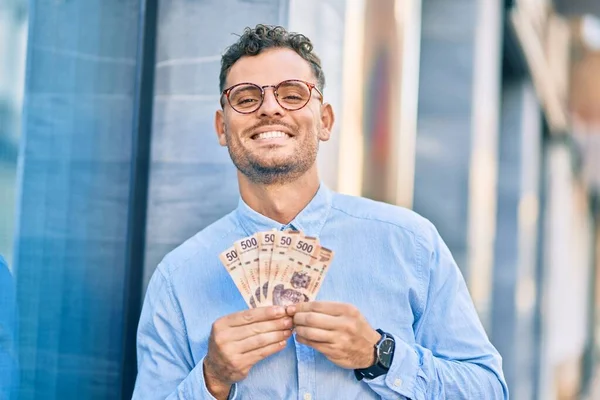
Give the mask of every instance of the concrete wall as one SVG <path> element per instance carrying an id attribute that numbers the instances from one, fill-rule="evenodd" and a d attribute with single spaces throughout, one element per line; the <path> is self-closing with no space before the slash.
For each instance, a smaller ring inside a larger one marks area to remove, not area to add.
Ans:
<path id="1" fill-rule="evenodd" d="M 500 94 L 501 36 L 502 6 L 500 0 L 487 2 L 432 0 L 423 2 L 420 81 L 416 145 L 414 209 L 432 221 L 437 227 L 453 254 L 466 279 L 483 322 L 488 326 L 492 273 L 493 238 L 495 223 L 498 115 Z"/>

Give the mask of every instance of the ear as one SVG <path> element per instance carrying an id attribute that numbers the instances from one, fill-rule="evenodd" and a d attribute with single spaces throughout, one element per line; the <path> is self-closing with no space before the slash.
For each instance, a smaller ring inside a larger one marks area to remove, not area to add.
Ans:
<path id="1" fill-rule="evenodd" d="M 225 122 L 224 111 L 222 110 L 217 110 L 215 116 L 215 128 L 217 135 L 219 143 L 222 146 L 227 146 L 226 133 L 225 135 L 226 130 L 226 126 Z"/>
<path id="2" fill-rule="evenodd" d="M 332 106 L 326 103 L 321 106 L 321 128 L 319 131 L 319 141 L 328 141 L 330 138 L 333 125 L 335 121 L 335 117 Z"/>

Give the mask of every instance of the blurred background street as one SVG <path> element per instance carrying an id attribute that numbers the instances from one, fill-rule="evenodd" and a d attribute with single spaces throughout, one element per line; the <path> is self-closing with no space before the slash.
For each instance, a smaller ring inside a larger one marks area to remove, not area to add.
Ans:
<path id="1" fill-rule="evenodd" d="M 323 182 L 332 189 L 414 209 L 436 225 L 460 267 L 487 333 L 504 358 L 504 370 L 512 400 L 600 399 L 600 0 L 85 0 L 0 0 L 0 254 L 6 259 L 12 278 L 0 284 L 0 399 L 130 399 L 136 374 L 135 333 L 147 282 L 163 255 L 237 206 L 238 193 L 235 169 L 225 148 L 218 146 L 212 120 L 219 103 L 218 76 L 221 53 L 245 27 L 261 23 L 281 25 L 310 37 L 322 61 L 326 77 L 325 100 L 333 105 L 337 118 L 332 140 L 320 146 L 319 165 Z"/>

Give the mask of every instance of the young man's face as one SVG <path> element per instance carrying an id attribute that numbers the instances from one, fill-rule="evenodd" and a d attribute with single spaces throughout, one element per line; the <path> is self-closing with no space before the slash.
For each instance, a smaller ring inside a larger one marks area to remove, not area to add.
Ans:
<path id="1" fill-rule="evenodd" d="M 293 180 L 305 173 L 314 165 L 320 141 L 328 141 L 333 121 L 333 113 L 330 105 L 321 103 L 319 94 L 314 88 L 310 99 L 304 108 L 293 111 L 285 110 L 276 100 L 272 88 L 266 88 L 264 100 L 259 109 L 249 115 L 235 112 L 225 98 L 223 110 L 216 111 L 216 128 L 221 146 L 227 146 L 232 160 L 241 173 L 255 183 L 285 183 Z M 291 49 L 276 48 L 267 50 L 256 56 L 245 56 L 238 60 L 231 68 L 227 76 L 226 88 L 241 83 L 253 83 L 260 86 L 269 85 L 276 85 L 285 80 L 296 79 L 316 84 L 316 78 L 309 63 Z"/>

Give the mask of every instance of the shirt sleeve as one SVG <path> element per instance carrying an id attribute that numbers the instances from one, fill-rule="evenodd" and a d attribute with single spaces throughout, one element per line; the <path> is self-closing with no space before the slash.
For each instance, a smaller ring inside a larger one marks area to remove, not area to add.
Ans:
<path id="1" fill-rule="evenodd" d="M 180 310 L 177 306 L 168 280 L 163 274 L 160 264 L 152 277 L 149 284 L 141 313 L 137 336 L 138 373 L 132 399 L 142 399 L 146 400 L 157 399 L 184 399 L 215 400 L 206 387 L 203 369 L 203 359 L 194 365 L 192 355 L 190 351 L 182 315 Z M 230 400 L 236 399 L 237 388 L 234 383 L 229 395 Z"/>
<path id="2" fill-rule="evenodd" d="M 407 343 L 391 332 L 395 339 L 396 346 L 391 366 L 387 374 L 365 382 L 383 399 L 409 399 L 414 400 L 437 399 L 508 399 L 508 391 L 503 374 L 501 357 L 489 340 L 480 322 L 463 278 L 449 250 L 430 223 L 430 239 L 418 239 L 418 260 L 423 259 L 426 295 L 422 314 L 416 316 L 414 325 L 415 343 Z"/>

